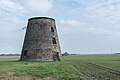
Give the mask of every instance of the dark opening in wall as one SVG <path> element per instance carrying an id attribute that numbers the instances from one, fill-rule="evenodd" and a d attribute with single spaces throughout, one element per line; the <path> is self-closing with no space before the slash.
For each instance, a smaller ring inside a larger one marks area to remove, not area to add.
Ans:
<path id="1" fill-rule="evenodd" d="M 59 52 L 56 52 L 58 62 L 59 60 L 60 62 Z"/>
<path id="2" fill-rule="evenodd" d="M 27 54 L 27 50 L 24 51 L 24 56 L 28 55 Z"/>
<path id="3" fill-rule="evenodd" d="M 57 39 L 53 38 L 53 44 L 57 44 L 56 40 Z"/>
<path id="4" fill-rule="evenodd" d="M 54 32 L 54 30 L 52 26 L 51 28 L 51 32 Z"/>
<path id="5" fill-rule="evenodd" d="M 59 52 L 54 52 L 53 56 L 53 60 L 56 61 L 60 61 Z"/>

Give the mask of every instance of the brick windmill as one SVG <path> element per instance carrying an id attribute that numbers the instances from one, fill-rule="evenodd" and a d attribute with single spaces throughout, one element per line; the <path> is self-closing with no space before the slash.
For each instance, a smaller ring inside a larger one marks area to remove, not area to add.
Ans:
<path id="1" fill-rule="evenodd" d="M 59 41 L 56 28 L 55 21 L 53 18 L 43 17 L 33 17 L 35 18 L 30 18 L 28 21 L 27 30 L 26 28 L 26 33 L 23 46 L 20 60 L 27 61 L 60 61 L 61 59 L 61 53 Z"/>

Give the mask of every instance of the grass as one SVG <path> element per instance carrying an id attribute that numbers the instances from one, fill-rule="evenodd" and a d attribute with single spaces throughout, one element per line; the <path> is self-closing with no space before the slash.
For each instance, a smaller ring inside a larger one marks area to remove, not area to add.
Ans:
<path id="1" fill-rule="evenodd" d="M 3 57 L 5 58 L 0 57 L 0 72 L 15 72 L 17 76 L 25 76 L 29 75 L 43 77 L 53 77 L 65 80 L 92 80 L 94 78 L 102 76 L 104 78 L 98 78 L 98 80 L 116 80 L 120 77 L 116 78 L 112 78 L 108 79 L 108 76 L 104 76 L 104 73 L 106 73 L 110 75 L 112 75 L 109 70 L 105 69 L 102 69 L 105 71 L 101 71 L 101 68 L 98 67 L 101 66 L 106 68 L 109 68 L 113 70 L 120 71 L 120 55 L 115 54 L 113 55 L 79 55 L 69 56 L 63 57 L 63 61 L 57 62 L 32 62 L 18 61 L 19 59 L 19 57 Z M 99 66 L 92 66 L 91 63 L 99 65 Z M 95 73 L 97 74 L 92 74 Z"/>

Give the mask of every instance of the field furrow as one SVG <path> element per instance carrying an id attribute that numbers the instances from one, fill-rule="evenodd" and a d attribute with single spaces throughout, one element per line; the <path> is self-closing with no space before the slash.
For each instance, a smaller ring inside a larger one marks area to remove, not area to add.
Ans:
<path id="1" fill-rule="evenodd" d="M 89 62 L 77 62 L 79 63 L 74 63 L 74 67 L 77 69 L 83 74 L 91 79 L 96 80 L 120 80 L 120 71 L 119 71 L 105 67 L 100 65 Z"/>

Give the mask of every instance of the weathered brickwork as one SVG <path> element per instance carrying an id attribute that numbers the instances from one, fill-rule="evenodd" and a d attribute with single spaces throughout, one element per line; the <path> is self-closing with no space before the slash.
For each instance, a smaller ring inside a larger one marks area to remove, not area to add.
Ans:
<path id="1" fill-rule="evenodd" d="M 57 33 L 56 25 L 55 24 L 55 20 L 53 18 L 43 17 L 37 17 L 33 18 L 30 18 L 28 21 L 27 30 L 26 28 L 26 33 L 25 37 L 22 51 L 20 60 L 31 61 L 56 61 L 56 60 L 60 61 L 61 59 L 61 53 L 59 41 Z"/>

